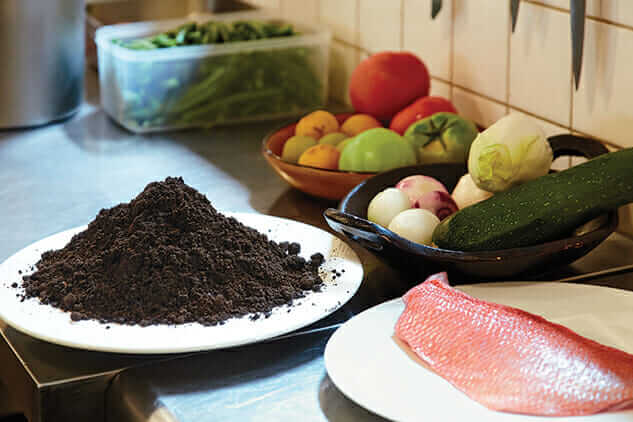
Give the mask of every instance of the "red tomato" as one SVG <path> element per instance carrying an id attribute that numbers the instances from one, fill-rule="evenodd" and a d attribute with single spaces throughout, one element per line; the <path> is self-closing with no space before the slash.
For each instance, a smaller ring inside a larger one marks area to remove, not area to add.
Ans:
<path id="1" fill-rule="evenodd" d="M 457 114 L 457 111 L 451 102 L 445 98 L 434 96 L 426 96 L 419 99 L 397 113 L 391 121 L 390 128 L 401 135 L 403 135 L 407 128 L 412 124 L 417 121 L 439 112 L 449 112 Z"/>
<path id="2" fill-rule="evenodd" d="M 428 95 L 430 84 L 430 79 L 428 71 L 424 63 L 417 57 L 411 53 L 405 52 L 392 52 L 386 51 L 374 54 L 361 62 L 355 69 L 350 78 L 349 93 L 352 104 L 356 112 L 370 115 L 380 120 L 389 120 L 401 109 L 419 97 Z"/>

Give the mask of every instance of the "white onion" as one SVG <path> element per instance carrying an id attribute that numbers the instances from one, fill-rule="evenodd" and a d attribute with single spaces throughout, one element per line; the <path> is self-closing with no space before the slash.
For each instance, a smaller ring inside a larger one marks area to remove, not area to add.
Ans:
<path id="1" fill-rule="evenodd" d="M 400 190 L 395 188 L 387 188 L 374 197 L 369 204 L 367 214 L 369 220 L 382 226 L 387 227 L 393 218 L 398 214 L 405 210 L 409 209 L 411 205 L 408 196 Z"/>
<path id="2" fill-rule="evenodd" d="M 410 241 L 426 245 L 432 244 L 432 235 L 435 228 L 441 221 L 431 212 L 425 209 L 410 209 L 401 212 L 394 217 L 388 227 L 389 230 Z"/>

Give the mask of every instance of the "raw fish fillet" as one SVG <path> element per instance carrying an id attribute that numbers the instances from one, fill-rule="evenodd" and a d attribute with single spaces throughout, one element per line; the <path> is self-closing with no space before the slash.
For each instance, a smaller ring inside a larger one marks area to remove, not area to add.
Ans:
<path id="1" fill-rule="evenodd" d="M 633 406 L 633 355 L 601 344 L 581 336 L 563 326 L 550 322 L 539 316 L 514 308 L 484 301 L 471 297 L 449 286 L 445 272 L 429 277 L 426 281 L 410 290 L 403 298 L 406 306 L 395 327 L 395 336 L 402 341 L 431 369 L 472 399 L 493 410 L 532 415 L 561 416 L 585 415 L 626 408 Z"/>

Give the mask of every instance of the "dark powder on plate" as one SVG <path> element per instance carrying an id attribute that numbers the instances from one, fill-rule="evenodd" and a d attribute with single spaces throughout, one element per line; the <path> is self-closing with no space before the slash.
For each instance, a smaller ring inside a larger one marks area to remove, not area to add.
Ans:
<path id="1" fill-rule="evenodd" d="M 252 318 L 269 315 L 274 306 L 290 304 L 310 291 L 318 291 L 323 284 L 317 270 L 324 258 L 319 252 L 307 260 L 298 255 L 299 244 L 281 245 L 268 239 L 266 235 L 216 211 L 206 197 L 184 183 L 183 178 L 168 178 L 162 182 L 151 183 L 131 202 L 101 210 L 85 231 L 75 235 L 63 249 L 45 252 L 36 266 L 37 272 L 22 278 L 26 298 L 37 297 L 42 302 L 70 312 L 73 320 L 94 319 L 104 323 L 111 322 L 146 325 L 196 322 L 206 325 L 214 325 L 229 318 L 253 314 Z"/>

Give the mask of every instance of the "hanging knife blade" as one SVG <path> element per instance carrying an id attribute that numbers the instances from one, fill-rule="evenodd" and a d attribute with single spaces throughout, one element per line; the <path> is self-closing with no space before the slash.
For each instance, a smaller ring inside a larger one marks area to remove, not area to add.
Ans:
<path id="1" fill-rule="evenodd" d="M 576 90 L 578 90 L 582 64 L 585 26 L 586 0 L 570 0 L 571 35 L 572 41 L 572 63 Z"/>
<path id="2" fill-rule="evenodd" d="M 432 2 L 431 15 L 432 19 L 436 19 L 435 18 L 439 13 L 442 7 L 442 0 L 433 0 Z"/>
<path id="3" fill-rule="evenodd" d="M 512 33 L 514 33 L 518 15 L 519 10 L 520 0 L 511 0 L 510 4 L 512 21 Z"/>

